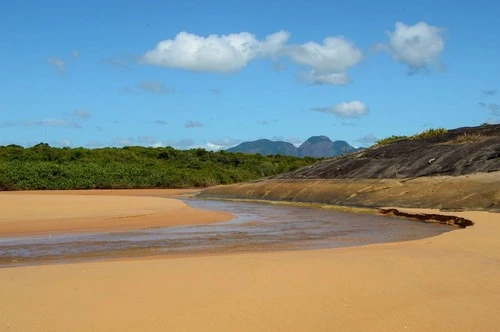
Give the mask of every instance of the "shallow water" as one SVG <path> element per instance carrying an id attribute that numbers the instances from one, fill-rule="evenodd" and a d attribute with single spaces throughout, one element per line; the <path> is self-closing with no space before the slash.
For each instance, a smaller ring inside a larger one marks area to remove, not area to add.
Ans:
<path id="1" fill-rule="evenodd" d="M 348 213 L 312 208 L 236 202 L 212 201 L 190 199 L 185 202 L 196 208 L 220 210 L 231 212 L 238 217 L 228 222 L 208 225 L 183 226 L 110 233 L 28 237 L 0 239 L 0 267 L 26 265 L 132 257 L 163 255 L 206 254 L 219 253 L 330 248 L 362 245 L 385 242 L 403 241 L 433 236 L 455 229 L 454 228 L 437 224 L 431 224 L 389 217 Z"/>

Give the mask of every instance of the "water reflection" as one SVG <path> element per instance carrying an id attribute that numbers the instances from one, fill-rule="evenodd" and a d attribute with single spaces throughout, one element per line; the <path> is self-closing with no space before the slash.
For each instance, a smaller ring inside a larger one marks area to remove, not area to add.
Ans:
<path id="1" fill-rule="evenodd" d="M 432 236 L 454 229 L 446 226 L 418 222 L 380 216 L 352 214 L 326 210 L 301 207 L 279 206 L 265 204 L 216 201 L 207 201 L 191 199 L 185 202 L 196 208 L 222 210 L 234 213 L 237 217 L 229 222 L 207 225 L 171 227 L 112 233 L 28 237 L 22 238 L 0 239 L 0 266 L 8 266 L 97 259 L 159 255 L 204 254 L 227 252 L 241 252 L 275 250 L 308 249 L 342 247 L 384 242 L 402 241 Z"/>

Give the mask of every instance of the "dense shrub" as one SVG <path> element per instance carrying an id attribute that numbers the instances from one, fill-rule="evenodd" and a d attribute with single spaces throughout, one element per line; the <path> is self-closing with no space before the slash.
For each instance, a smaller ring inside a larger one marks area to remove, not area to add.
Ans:
<path id="1" fill-rule="evenodd" d="M 378 140 L 376 143 L 377 146 L 381 146 L 407 139 L 413 139 L 411 140 L 420 139 L 447 134 L 448 130 L 444 128 L 440 128 L 434 129 L 435 128 L 430 128 L 419 133 L 411 136 L 398 136 L 394 135 L 383 139 Z"/>
<path id="2" fill-rule="evenodd" d="M 202 149 L 177 150 L 170 147 L 162 148 L 150 148 L 133 146 L 121 148 L 86 149 L 82 148 L 53 148 L 44 142 L 29 148 L 24 148 L 16 145 L 0 146 L 0 190 L 77 189 L 140 188 L 179 188 L 202 187 L 253 180 L 294 170 L 311 164 L 319 160 L 314 158 L 299 158 L 278 155 L 267 156 L 238 153 L 231 153 L 223 151 L 215 152 Z"/>

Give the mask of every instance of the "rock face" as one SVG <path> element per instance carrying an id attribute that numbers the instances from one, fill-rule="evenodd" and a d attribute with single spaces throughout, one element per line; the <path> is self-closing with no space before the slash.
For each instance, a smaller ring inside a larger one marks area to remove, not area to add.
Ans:
<path id="1" fill-rule="evenodd" d="M 266 139 L 262 139 L 254 141 L 242 143 L 235 147 L 227 149 L 228 152 L 257 153 L 264 155 L 272 155 L 277 154 L 301 157 L 305 157 L 328 158 L 356 151 L 356 149 L 344 141 L 336 141 L 332 142 L 327 136 L 314 136 L 305 141 L 298 149 L 291 143 L 280 141 L 273 141 Z"/>
<path id="2" fill-rule="evenodd" d="M 408 139 L 321 161 L 313 165 L 288 173 L 254 182 L 215 187 L 202 192 L 202 196 L 209 197 L 255 199 L 294 202 L 305 202 L 364 207 L 379 207 L 388 206 L 448 209 L 474 209 L 500 211 L 500 125 L 485 125 L 487 126 L 459 128 L 438 136 L 412 140 Z"/>
<path id="3" fill-rule="evenodd" d="M 479 172 L 487 172 L 500 171 L 500 125 L 491 125 L 478 127 L 469 127 L 450 130 L 446 134 L 415 140 L 407 139 L 378 147 L 374 147 L 351 154 L 335 158 L 286 174 L 276 176 L 277 179 L 362 179 L 412 178 L 417 177 L 443 175 L 464 175 Z"/>

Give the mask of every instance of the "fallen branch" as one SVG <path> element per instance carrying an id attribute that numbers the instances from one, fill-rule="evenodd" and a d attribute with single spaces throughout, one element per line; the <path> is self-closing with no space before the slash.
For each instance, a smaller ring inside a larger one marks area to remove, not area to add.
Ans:
<path id="1" fill-rule="evenodd" d="M 415 213 L 410 213 L 402 212 L 397 209 L 392 208 L 390 209 L 386 209 L 378 208 L 379 212 L 385 215 L 392 215 L 412 219 L 416 219 L 420 221 L 427 222 L 437 223 L 449 225 L 456 226 L 463 228 L 474 225 L 474 222 L 468 219 L 460 217 L 454 216 L 437 214 Z"/>

